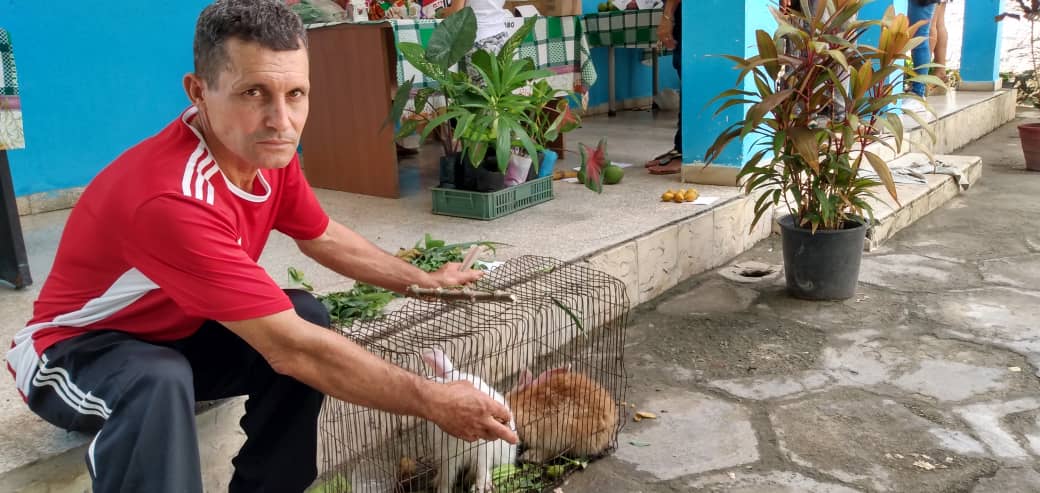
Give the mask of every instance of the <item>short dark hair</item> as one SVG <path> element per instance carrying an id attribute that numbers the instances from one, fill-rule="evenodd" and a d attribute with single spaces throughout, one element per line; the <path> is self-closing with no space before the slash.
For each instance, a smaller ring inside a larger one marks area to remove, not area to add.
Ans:
<path id="1" fill-rule="evenodd" d="M 288 7 L 284 0 L 218 0 L 205 8 L 198 18 L 194 41 L 194 73 L 211 85 L 216 85 L 221 70 L 228 66 L 228 55 L 225 43 L 232 38 L 247 42 L 255 42 L 268 49 L 278 51 L 292 51 L 307 46 L 306 32 L 299 16 Z"/>

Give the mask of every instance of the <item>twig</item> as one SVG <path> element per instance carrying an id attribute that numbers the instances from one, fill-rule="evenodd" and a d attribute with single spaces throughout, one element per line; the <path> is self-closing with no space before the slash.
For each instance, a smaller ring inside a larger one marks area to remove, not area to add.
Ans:
<path id="1" fill-rule="evenodd" d="M 468 287 L 459 289 L 433 288 L 422 288 L 416 285 L 412 285 L 407 288 L 407 294 L 414 297 L 450 301 L 493 302 L 515 302 L 517 298 L 511 293 L 499 290 L 491 292 L 474 290 Z"/>

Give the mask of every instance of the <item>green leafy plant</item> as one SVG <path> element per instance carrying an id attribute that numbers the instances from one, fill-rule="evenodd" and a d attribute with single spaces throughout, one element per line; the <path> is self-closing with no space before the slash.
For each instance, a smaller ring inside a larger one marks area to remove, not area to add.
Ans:
<path id="1" fill-rule="evenodd" d="M 585 187 L 598 193 L 602 193 L 603 183 L 603 169 L 610 164 L 606 154 L 606 140 L 602 138 L 595 149 L 582 144 L 580 146 L 581 164 L 580 173 L 583 178 L 583 182 Z"/>
<path id="2" fill-rule="evenodd" d="M 570 96 L 571 92 L 553 89 L 544 79 L 554 74 L 550 71 L 536 69 L 532 60 L 516 57 L 518 48 L 534 27 L 535 19 L 528 19 L 507 41 L 497 55 L 483 50 L 474 51 L 469 68 L 478 76 L 472 79 L 467 71 L 454 68 L 472 48 L 476 34 L 476 18 L 471 8 L 467 7 L 443 20 L 434 30 L 426 48 L 416 43 L 400 43 L 399 48 L 405 59 L 428 78 L 436 82 L 436 87 L 426 87 L 416 91 L 413 108 L 404 114 L 414 82 L 408 81 L 399 87 L 387 122 L 404 121 L 396 134 L 400 138 L 418 131 L 424 141 L 434 132 L 438 132 L 446 154 L 460 152 L 474 166 L 479 166 L 490 149 L 494 149 L 499 170 L 506 171 L 511 151 L 533 156 L 561 133 L 576 127 L 576 118 L 559 98 Z M 443 96 L 446 106 L 436 107 L 433 103 L 436 96 Z"/>
<path id="3" fill-rule="evenodd" d="M 904 129 L 898 111 L 916 120 L 934 141 L 934 134 L 920 115 L 896 108 L 903 100 L 925 101 L 918 95 L 896 91 L 904 80 L 943 85 L 942 81 L 931 75 L 917 74 L 904 63 L 910 50 L 925 39 L 913 37 L 923 21 L 911 26 L 907 17 L 889 8 L 881 20 L 858 20 L 857 14 L 868 0 L 825 0 L 820 8 L 810 9 L 809 0 L 802 0 L 802 13 L 782 14 L 774 10 L 779 26 L 774 35 L 761 30 L 755 32 L 759 53 L 749 58 L 725 55 L 740 70 L 737 87 L 723 92 L 714 99 L 722 102 L 716 114 L 736 105 L 750 105 L 745 117 L 722 132 L 705 154 L 706 163 L 716 160 L 726 146 L 737 139 L 752 139 L 753 155 L 742 165 L 739 176 L 747 193 L 761 193 L 755 205 L 755 223 L 783 201 L 799 226 L 812 229 L 841 229 L 851 222 L 865 222 L 874 216 L 868 198 L 873 197 L 875 188 L 882 185 L 898 201 L 892 174 L 884 160 L 867 147 L 876 144 L 895 150 L 902 148 Z M 882 31 L 878 47 L 859 42 L 866 30 L 877 27 Z M 872 166 L 880 181 L 860 176 L 859 171 L 865 160 Z M 745 77 L 751 77 L 754 89 L 741 89 Z M 835 114 L 838 107 L 844 107 L 844 114 Z M 886 130 L 893 139 L 883 137 Z"/>
<path id="4" fill-rule="evenodd" d="M 324 294 L 317 296 L 329 312 L 333 325 L 349 325 L 357 320 L 369 320 L 381 317 L 387 304 L 399 295 L 391 291 L 365 283 L 357 282 L 349 291 Z M 494 252 L 499 243 L 485 241 L 448 244 L 442 240 L 434 239 L 428 232 L 412 249 L 400 249 L 396 256 L 427 272 L 434 272 L 447 263 L 463 261 L 466 250 L 475 244 Z M 288 267 L 288 275 L 291 286 L 313 291 L 313 286 L 306 281 L 304 273 L 295 267 Z"/>
<path id="5" fill-rule="evenodd" d="M 535 493 L 544 491 L 549 487 L 562 481 L 566 476 L 575 471 L 585 469 L 590 461 L 583 459 L 573 459 L 561 457 L 547 464 L 524 463 L 519 465 L 507 464 L 496 467 L 492 472 L 492 481 L 497 493 Z"/>

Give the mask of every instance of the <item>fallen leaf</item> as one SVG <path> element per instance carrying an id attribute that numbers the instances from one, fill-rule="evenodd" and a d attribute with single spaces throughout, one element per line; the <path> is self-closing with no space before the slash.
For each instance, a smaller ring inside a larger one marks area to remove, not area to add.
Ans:
<path id="1" fill-rule="evenodd" d="M 890 453 L 886 453 L 885 456 L 885 458 L 890 459 L 894 459 L 894 456 Z"/>
<path id="2" fill-rule="evenodd" d="M 913 465 L 919 468 L 930 471 L 936 469 L 935 465 L 925 461 L 918 460 L 913 463 Z"/>
<path id="3" fill-rule="evenodd" d="M 928 461 L 932 462 L 936 462 L 935 459 L 934 459 L 927 455 L 923 454 L 921 454 L 920 457 L 927 460 Z"/>
<path id="4" fill-rule="evenodd" d="M 955 460 L 951 457 L 946 457 L 945 460 L 945 462 L 949 463 L 953 463 L 954 461 Z"/>
<path id="5" fill-rule="evenodd" d="M 901 454 L 897 454 L 899 453 L 895 454 L 895 457 L 899 459 L 903 459 L 905 457 Z"/>
<path id="6" fill-rule="evenodd" d="M 637 412 L 637 414 L 633 416 L 633 421 L 635 422 L 639 422 L 643 419 L 642 418 Z"/>
<path id="7" fill-rule="evenodd" d="M 646 447 L 650 446 L 650 444 L 645 442 L 630 441 L 629 444 L 638 447 Z"/>
<path id="8" fill-rule="evenodd" d="M 728 475 L 730 479 L 736 479 L 736 474 L 732 472 L 729 472 Z"/>
<path id="9" fill-rule="evenodd" d="M 1012 367 L 1008 367 L 1008 370 L 1011 372 L 1016 372 L 1014 373 L 1020 372 L 1023 370 L 1019 367 L 1015 366 Z"/>
<path id="10" fill-rule="evenodd" d="M 645 419 L 657 419 L 656 415 L 650 412 L 642 411 L 636 412 L 636 416 Z"/>

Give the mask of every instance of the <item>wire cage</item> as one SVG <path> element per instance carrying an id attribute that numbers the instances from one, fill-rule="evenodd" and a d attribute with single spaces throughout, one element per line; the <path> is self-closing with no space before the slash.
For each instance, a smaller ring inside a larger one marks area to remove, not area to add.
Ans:
<path id="1" fill-rule="evenodd" d="M 630 307 L 624 282 L 601 272 L 549 258 L 526 256 L 510 260 L 475 283 L 479 291 L 507 291 L 514 295 L 515 302 L 458 302 L 409 300 L 402 308 L 379 320 L 355 324 L 342 330 L 344 335 L 386 360 L 415 373 L 440 380 L 467 380 L 509 406 L 520 442 L 516 447 L 503 441 L 467 443 L 454 438 L 424 420 L 370 409 L 329 398 L 320 417 L 322 492 L 385 493 L 480 491 L 515 492 L 544 490 L 561 481 L 560 462 L 573 464 L 575 459 L 593 459 L 615 449 L 618 432 L 629 414 L 624 404 L 626 377 L 623 361 L 624 341 Z"/>

